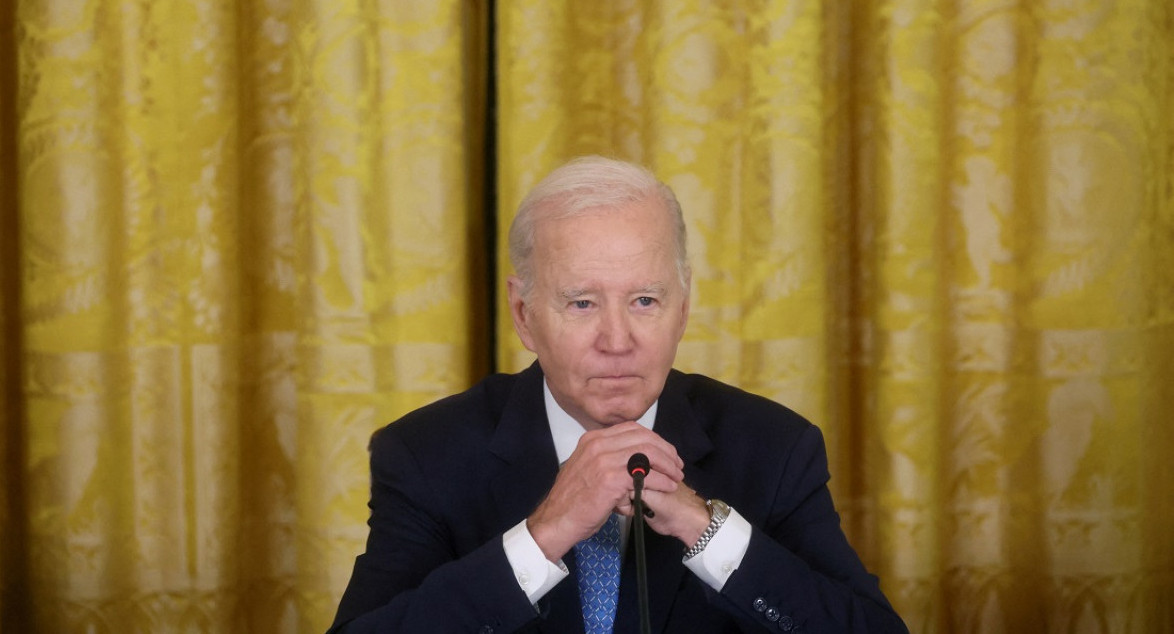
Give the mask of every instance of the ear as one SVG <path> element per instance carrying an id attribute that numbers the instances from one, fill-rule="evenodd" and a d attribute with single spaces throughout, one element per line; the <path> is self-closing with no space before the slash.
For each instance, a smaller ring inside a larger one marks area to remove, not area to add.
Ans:
<path id="1" fill-rule="evenodd" d="M 681 306 L 680 330 L 677 336 L 678 343 L 683 337 L 687 326 L 690 309 L 691 295 L 691 270 L 686 273 L 686 283 L 684 291 L 684 297 Z"/>
<path id="2" fill-rule="evenodd" d="M 507 280 L 509 307 L 516 333 L 523 344 L 530 352 L 535 352 L 532 337 L 527 320 L 526 307 L 522 294 L 524 283 L 517 275 L 511 275 Z"/>

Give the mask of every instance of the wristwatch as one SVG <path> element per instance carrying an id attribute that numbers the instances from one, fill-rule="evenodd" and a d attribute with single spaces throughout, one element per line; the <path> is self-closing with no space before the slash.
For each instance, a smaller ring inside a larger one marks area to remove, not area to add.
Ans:
<path id="1" fill-rule="evenodd" d="M 706 505 L 710 514 L 710 522 L 696 543 L 685 552 L 684 559 L 689 560 L 702 552 L 724 523 L 730 514 L 730 507 L 723 501 L 716 499 L 708 499 Z"/>

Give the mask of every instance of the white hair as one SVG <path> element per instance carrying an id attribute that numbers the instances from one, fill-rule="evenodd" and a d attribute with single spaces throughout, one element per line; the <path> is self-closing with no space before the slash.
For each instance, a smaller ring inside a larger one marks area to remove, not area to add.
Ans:
<path id="1" fill-rule="evenodd" d="M 564 219 L 599 209 L 613 209 L 634 203 L 656 201 L 669 215 L 674 231 L 677 273 L 682 289 L 688 293 L 690 268 L 687 259 L 685 224 L 680 206 L 672 190 L 648 170 L 636 164 L 594 155 L 577 158 L 556 169 L 534 187 L 521 203 L 509 230 L 509 255 L 516 274 L 522 281 L 522 297 L 529 296 L 533 283 L 530 259 L 534 246 L 537 221 L 544 219 Z"/>

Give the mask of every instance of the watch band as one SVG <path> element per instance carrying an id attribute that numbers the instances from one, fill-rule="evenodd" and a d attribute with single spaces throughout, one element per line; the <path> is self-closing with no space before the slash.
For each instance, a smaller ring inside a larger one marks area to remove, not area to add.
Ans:
<path id="1" fill-rule="evenodd" d="M 684 560 L 688 560 L 703 552 L 706 547 L 724 523 L 729 516 L 730 508 L 726 503 L 716 499 L 708 499 L 706 505 L 710 514 L 710 522 L 696 543 L 685 552 Z"/>

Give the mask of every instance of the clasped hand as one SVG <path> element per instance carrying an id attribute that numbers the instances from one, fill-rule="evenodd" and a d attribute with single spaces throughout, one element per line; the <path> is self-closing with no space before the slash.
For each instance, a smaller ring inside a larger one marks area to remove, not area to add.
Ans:
<path id="1" fill-rule="evenodd" d="M 656 515 L 645 518 L 649 527 L 661 534 L 675 536 L 688 546 L 699 538 L 709 520 L 704 502 L 684 482 L 683 462 L 672 445 L 653 432 L 634 422 L 624 423 L 585 433 L 572 454 L 562 467 L 549 493 L 527 520 L 527 527 L 548 560 L 556 562 L 578 542 L 594 534 L 613 511 L 631 517 L 634 483 L 625 466 L 633 453 L 644 453 L 649 459 L 651 470 L 644 479 L 643 501 Z"/>

